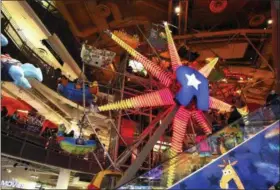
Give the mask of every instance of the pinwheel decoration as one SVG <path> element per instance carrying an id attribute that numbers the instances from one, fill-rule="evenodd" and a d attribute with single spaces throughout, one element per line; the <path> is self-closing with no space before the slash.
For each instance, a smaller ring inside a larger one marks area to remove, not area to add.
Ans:
<path id="1" fill-rule="evenodd" d="M 107 30 L 106 33 L 118 44 L 123 48 L 137 61 L 141 62 L 149 74 L 159 80 L 163 87 L 162 89 L 116 102 L 103 105 L 98 107 L 99 111 L 104 111 L 126 109 L 152 107 L 167 106 L 177 104 L 180 106 L 173 120 L 173 133 L 171 145 L 171 150 L 176 153 L 182 152 L 183 142 L 188 124 L 191 118 L 197 122 L 206 135 L 212 132 L 210 127 L 203 115 L 203 111 L 207 111 L 211 108 L 225 111 L 229 111 L 232 106 L 213 97 L 209 97 L 208 82 L 207 77 L 215 66 L 218 61 L 218 58 L 211 59 L 208 63 L 198 71 L 182 64 L 169 29 L 168 23 L 164 21 L 164 25 L 167 38 L 169 52 L 171 60 L 171 64 L 173 72 L 164 71 L 160 66 L 148 59 L 111 32 Z M 196 109 L 190 110 L 187 106 L 191 103 L 194 98 L 196 98 Z M 175 86 L 179 86 L 181 88 L 175 88 Z"/>

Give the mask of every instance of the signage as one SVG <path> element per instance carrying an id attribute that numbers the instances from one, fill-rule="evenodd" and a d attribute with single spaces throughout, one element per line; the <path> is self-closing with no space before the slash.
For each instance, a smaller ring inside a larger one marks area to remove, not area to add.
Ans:
<path id="1" fill-rule="evenodd" d="M 5 187 L 18 188 L 22 189 L 24 186 L 24 185 L 19 183 L 16 179 L 11 179 L 13 180 L 2 180 L 1 183 L 1 187 Z"/>

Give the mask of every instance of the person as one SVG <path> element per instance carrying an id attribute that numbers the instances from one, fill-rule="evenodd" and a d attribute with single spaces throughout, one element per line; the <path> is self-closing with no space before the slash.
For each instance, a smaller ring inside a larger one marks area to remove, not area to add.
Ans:
<path id="1" fill-rule="evenodd" d="M 199 134 L 197 135 L 195 140 L 197 145 L 198 153 L 199 151 L 200 161 L 201 167 L 203 167 L 207 162 L 207 158 L 211 156 L 211 146 L 210 146 L 206 135 L 201 133 L 197 133 Z"/>
<path id="2" fill-rule="evenodd" d="M 241 118 L 242 118 L 241 114 L 240 114 L 235 106 L 232 106 L 230 115 L 227 122 L 229 123 L 227 124 L 230 124 L 240 119 Z"/>
<path id="3" fill-rule="evenodd" d="M 269 95 L 268 95 L 266 100 L 266 104 L 269 105 L 276 100 L 279 96 L 275 91 L 276 90 L 272 90 Z"/>
<path id="4" fill-rule="evenodd" d="M 6 106 L 2 106 L 1 113 L 1 118 L 5 118 L 8 114 L 8 108 L 7 110 Z"/>
<path id="5" fill-rule="evenodd" d="M 12 116 L 10 121 L 14 123 L 18 123 L 17 122 L 19 118 L 18 111 L 15 111 Z"/>
<path id="6" fill-rule="evenodd" d="M 72 137 L 73 139 L 74 135 L 74 130 L 72 130 L 67 134 L 64 136 L 68 137 Z"/>
<path id="7" fill-rule="evenodd" d="M 266 105 L 270 107 L 271 107 L 271 111 L 272 111 L 275 117 L 280 118 L 280 99 L 279 95 L 274 91 L 276 90 L 272 90 L 270 94 L 268 96 L 266 100 Z"/>
<path id="8" fill-rule="evenodd" d="M 223 127 L 221 126 L 220 125 L 216 120 L 213 120 L 212 123 L 212 133 L 216 133 L 218 131 Z"/>
<path id="9" fill-rule="evenodd" d="M 93 140 L 96 141 L 97 138 L 95 134 L 90 134 L 89 140 Z"/>

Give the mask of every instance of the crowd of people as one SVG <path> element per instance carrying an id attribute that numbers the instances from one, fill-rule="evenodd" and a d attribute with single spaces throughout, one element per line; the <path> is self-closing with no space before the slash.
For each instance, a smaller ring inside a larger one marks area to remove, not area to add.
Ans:
<path id="1" fill-rule="evenodd" d="M 33 133 L 38 134 L 46 138 L 48 138 L 52 136 L 54 136 L 57 131 L 57 129 L 52 128 L 48 128 L 48 126 L 44 126 L 44 130 L 41 129 L 43 129 L 43 125 L 47 123 L 45 117 L 41 115 L 36 112 L 29 112 L 26 114 L 20 114 L 20 111 L 16 110 L 12 115 L 8 115 L 8 109 L 4 106 L 2 106 L 1 113 L 1 119 L 7 123 L 7 129 L 9 129 L 10 125 L 11 124 L 15 124 L 28 131 L 29 132 Z"/>

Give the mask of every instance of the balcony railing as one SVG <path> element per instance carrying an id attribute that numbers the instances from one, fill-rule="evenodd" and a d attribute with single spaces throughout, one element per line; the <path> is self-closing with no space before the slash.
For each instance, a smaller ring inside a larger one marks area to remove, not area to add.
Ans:
<path id="1" fill-rule="evenodd" d="M 77 156 L 69 154 L 63 151 L 59 146 L 55 139 L 50 141 L 49 140 L 37 134 L 34 134 L 26 130 L 23 125 L 18 125 L 1 120 L 1 137 L 2 153 L 6 154 L 11 156 L 18 157 L 28 160 L 40 163 L 59 167 L 81 172 L 90 173 L 96 173 L 102 170 L 101 169 L 91 153 L 87 156 Z M 104 154 L 102 152 L 96 154 L 100 163 L 104 165 L 102 166 L 106 169 L 107 163 L 104 158 Z M 48 140 L 50 145 L 46 147 Z"/>

